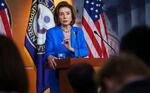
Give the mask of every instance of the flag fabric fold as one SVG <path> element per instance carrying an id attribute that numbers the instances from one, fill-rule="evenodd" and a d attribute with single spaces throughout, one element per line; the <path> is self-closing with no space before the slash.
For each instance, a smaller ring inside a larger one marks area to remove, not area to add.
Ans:
<path id="1" fill-rule="evenodd" d="M 34 63 L 36 70 L 35 68 L 36 74 L 36 81 L 37 93 L 44 93 L 44 92 L 48 87 L 49 89 L 48 78 L 47 80 L 48 75 L 48 71 L 44 66 L 45 61 L 44 59 L 45 47 L 46 31 L 52 27 L 54 27 L 55 26 L 53 17 L 54 5 L 53 0 L 32 0 L 32 4 L 30 14 L 29 20 L 26 32 L 25 41 L 25 48 L 28 52 L 29 53 L 31 58 Z"/>
<path id="2" fill-rule="evenodd" d="M 11 25 L 11 19 L 9 10 L 5 1 L 6 0 L 0 0 L 0 34 L 2 34 L 10 38 L 12 38 L 12 34 Z"/>
<path id="3" fill-rule="evenodd" d="M 103 2 L 100 0 L 84 0 L 84 5 L 82 21 L 82 28 L 84 32 L 85 37 L 89 50 L 89 57 L 96 58 L 94 57 L 99 58 L 108 58 L 109 54 L 108 56 L 108 45 L 102 40 L 108 41 L 108 36 L 105 20 L 102 7 L 103 7 Z M 94 30 L 95 31 L 104 39 L 101 39 L 98 35 L 94 34 Z"/>

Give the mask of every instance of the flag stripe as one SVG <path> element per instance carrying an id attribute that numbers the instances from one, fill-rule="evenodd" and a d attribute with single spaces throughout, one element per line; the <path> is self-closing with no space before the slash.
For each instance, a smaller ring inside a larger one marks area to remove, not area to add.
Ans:
<path id="1" fill-rule="evenodd" d="M 95 27 L 96 26 L 98 30 L 97 33 L 99 33 L 99 34 L 104 40 L 105 35 L 102 33 L 103 31 L 102 27 L 103 29 L 103 24 L 100 25 L 98 21 L 96 21 L 95 23 Z M 102 50 L 103 56 L 105 58 L 107 58 L 106 50 L 103 40 L 101 40 L 101 43 L 100 41 Z M 102 22 L 101 20 L 100 23 Z M 100 28 L 101 28 L 101 29 L 100 30 Z"/>
<path id="2" fill-rule="evenodd" d="M 1 16 L 0 17 L 0 34 L 5 35 L 6 35 L 5 29 L 4 28 L 4 24 L 3 24 Z"/>
<path id="3" fill-rule="evenodd" d="M 107 41 L 108 39 L 108 34 L 107 30 L 106 23 L 104 16 L 104 14 L 102 12 L 101 17 L 102 21 L 104 25 L 104 29 L 106 30 L 104 30 L 106 35 Z"/>
<path id="4" fill-rule="evenodd" d="M 91 51 L 88 45 L 89 55 L 90 56 L 88 57 L 93 58 L 95 57 L 93 56 Z"/>
<path id="5" fill-rule="evenodd" d="M 106 24 L 103 13 L 102 12 L 100 18 L 101 16 L 100 21 L 100 23 L 99 21 L 101 28 L 102 32 L 101 30 L 102 33 L 102 36 L 105 41 L 108 42 L 108 34 L 106 26 Z M 103 48 L 105 56 L 106 59 L 108 56 L 108 50 L 109 48 L 107 44 L 103 41 Z"/>
<path id="6" fill-rule="evenodd" d="M 3 24 L 6 34 L 7 37 L 12 38 L 12 35 L 9 23 L 7 15 L 6 16 L 6 11 L 4 9 L 0 11 L 0 13 L 1 19 L 4 25 Z"/>
<path id="7" fill-rule="evenodd" d="M 88 34 L 88 33 L 85 32 L 85 30 L 84 25 L 82 28 L 85 33 L 84 32 L 85 38 L 86 40 L 88 45 L 89 51 L 89 57 L 93 58 L 95 55 L 95 57 L 99 57 L 99 56 L 94 46 L 93 47 L 93 43 Z M 91 51 L 92 50 L 94 51 Z"/>

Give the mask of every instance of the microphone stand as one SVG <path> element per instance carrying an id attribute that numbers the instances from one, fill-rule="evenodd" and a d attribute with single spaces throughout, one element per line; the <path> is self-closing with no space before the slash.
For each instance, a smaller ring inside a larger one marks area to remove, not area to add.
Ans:
<path id="1" fill-rule="evenodd" d="M 94 35 L 95 34 L 101 38 L 113 51 L 116 55 L 117 54 L 114 48 L 105 40 L 96 32 L 98 31 L 94 31 Z"/>

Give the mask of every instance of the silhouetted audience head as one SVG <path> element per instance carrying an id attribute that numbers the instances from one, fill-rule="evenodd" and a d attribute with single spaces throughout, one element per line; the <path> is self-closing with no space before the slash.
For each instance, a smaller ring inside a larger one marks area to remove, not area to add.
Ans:
<path id="1" fill-rule="evenodd" d="M 17 48 L 13 42 L 13 41 L 8 38 L 4 36 L 0 35 L 0 92 L 7 93 L 12 93 L 10 92 L 19 93 L 27 93 L 28 91 L 28 81 L 26 73 L 24 67 L 23 61 Z"/>
<path id="2" fill-rule="evenodd" d="M 150 39 L 150 27 L 144 26 L 137 26 L 133 28 L 130 31 L 122 37 L 120 45 L 120 50 L 121 52 L 125 52 L 134 54 L 143 60 L 144 60 L 145 63 L 150 66 L 150 43 L 149 45 Z"/>
<path id="3" fill-rule="evenodd" d="M 149 73 L 148 67 L 143 61 L 139 59 L 135 56 L 128 54 L 122 54 L 114 56 L 113 56 L 110 58 L 108 60 L 102 67 L 98 73 L 98 84 L 100 85 L 101 89 L 101 93 L 116 93 L 125 85 L 131 82 L 133 82 L 137 80 L 144 79 L 142 78 L 148 77 Z"/>
<path id="4" fill-rule="evenodd" d="M 94 81 L 93 74 L 94 76 L 95 72 L 92 66 L 89 64 L 85 62 L 80 62 L 82 63 L 75 64 L 70 67 L 68 74 L 68 79 L 72 87 L 75 92 L 76 93 L 97 93 L 97 89 L 96 85 Z"/>

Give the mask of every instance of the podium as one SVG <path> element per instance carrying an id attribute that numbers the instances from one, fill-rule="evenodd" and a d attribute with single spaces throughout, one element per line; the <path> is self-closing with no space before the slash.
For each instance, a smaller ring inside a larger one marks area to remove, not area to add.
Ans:
<path id="1" fill-rule="evenodd" d="M 60 89 L 61 93 L 73 93 L 73 91 L 71 87 L 67 78 L 67 72 L 70 66 L 70 65 L 75 64 L 82 62 L 85 62 L 90 64 L 95 68 L 100 68 L 103 63 L 104 63 L 104 59 L 98 58 L 70 58 L 66 59 L 59 59 L 55 60 L 57 64 L 56 70 L 57 68 L 59 71 L 59 79 Z"/>

